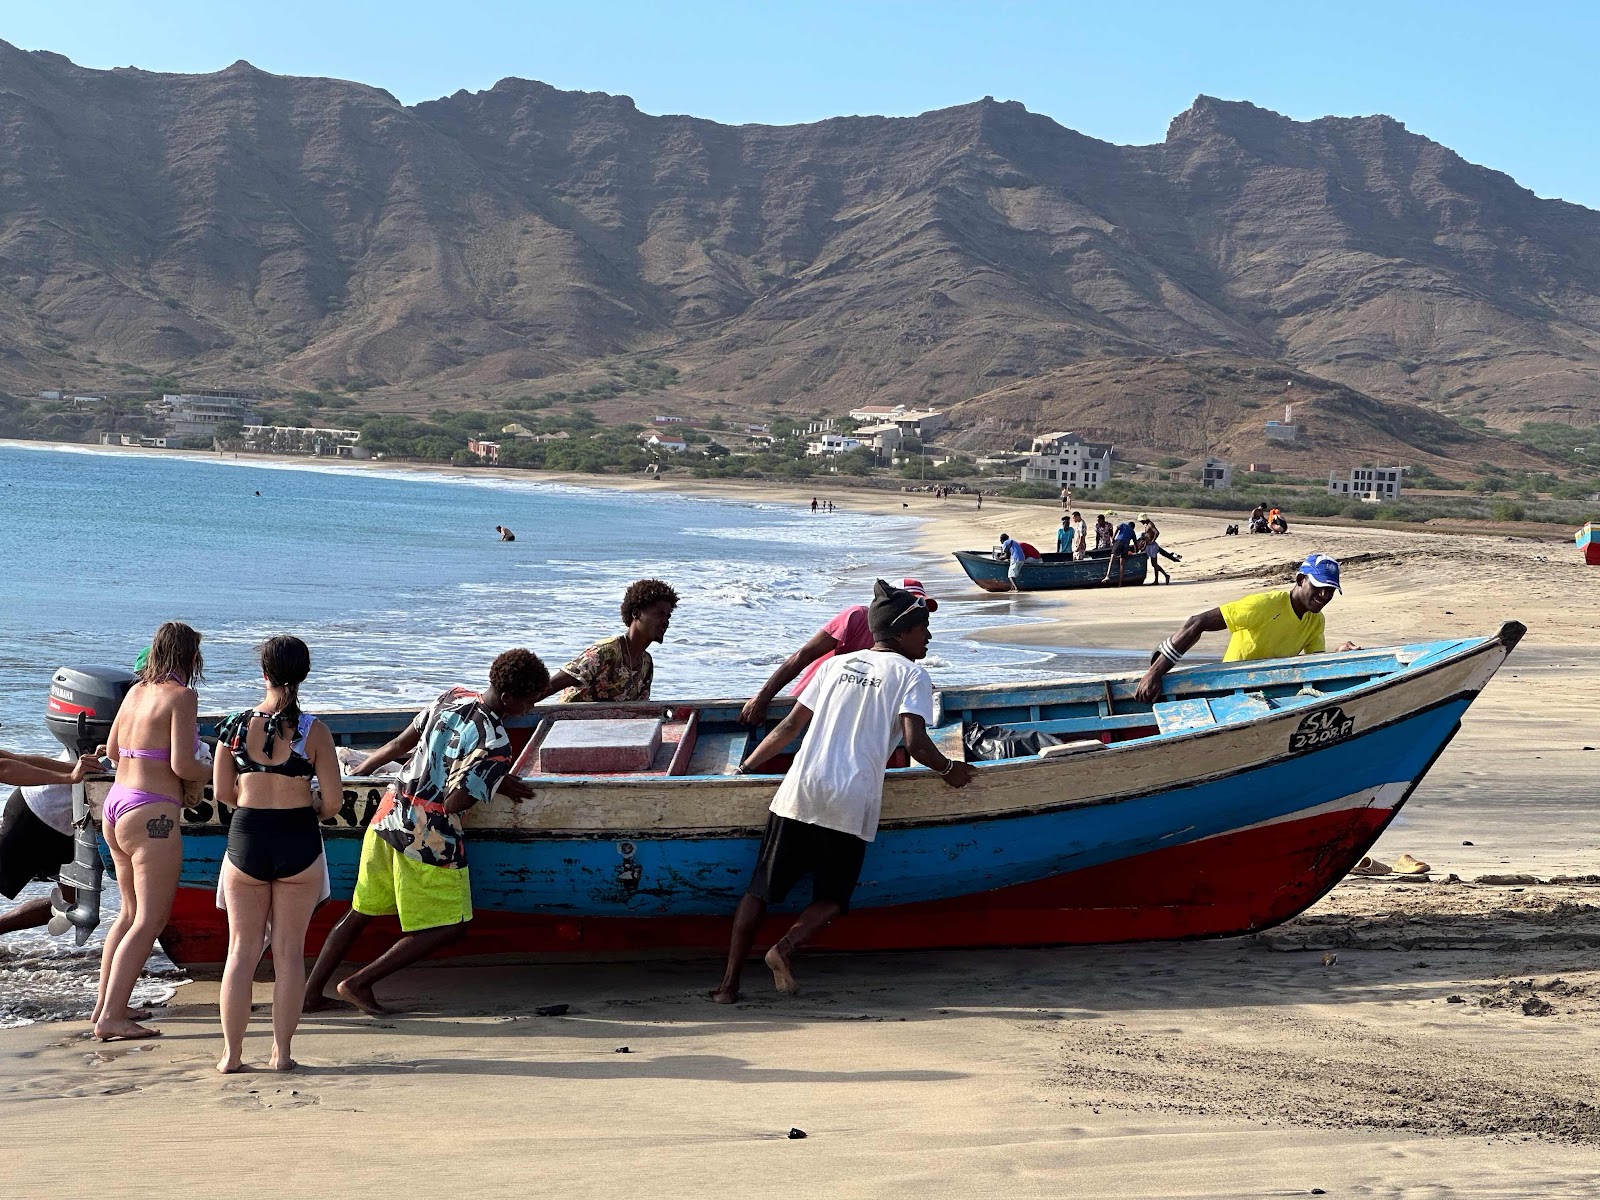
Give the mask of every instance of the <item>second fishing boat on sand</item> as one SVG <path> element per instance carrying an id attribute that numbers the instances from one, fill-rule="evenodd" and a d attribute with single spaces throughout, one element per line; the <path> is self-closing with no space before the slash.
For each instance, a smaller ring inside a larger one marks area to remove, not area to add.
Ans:
<path id="1" fill-rule="evenodd" d="M 1146 582 L 1147 558 L 1143 553 L 1128 554 L 1119 569 L 1112 566 L 1108 583 L 1109 550 L 1089 551 L 1087 557 L 1076 561 L 1070 554 L 1048 553 L 1024 561 L 1017 587 L 1022 591 L 1034 591 L 1136 585 Z M 954 556 L 971 580 L 987 592 L 1011 592 L 1007 561 L 990 552 L 974 551 L 955 551 Z"/>
<path id="2" fill-rule="evenodd" d="M 1321 898 L 1364 855 L 1456 733 L 1464 713 L 1526 631 L 1512 621 L 1490 637 L 1173 670 L 1155 704 L 1136 702 L 1134 676 L 947 689 L 937 694 L 931 734 L 945 752 L 980 764 L 969 787 L 951 791 L 926 769 L 889 763 L 878 839 L 870 845 L 850 919 L 830 925 L 817 945 L 853 949 L 1085 943 L 1243 934 L 1282 922 Z M 521 747 L 515 771 L 535 789 L 528 801 L 496 796 L 466 816 L 475 917 L 456 953 L 591 956 L 717 952 L 726 947 L 729 915 L 749 878 L 777 777 L 730 774 L 765 732 L 737 724 L 740 700 L 540 707 L 513 731 Z M 184 873 L 164 947 L 180 964 L 217 963 L 226 953 L 227 928 L 213 897 L 230 815 L 196 787 L 183 813 Z M 352 891 L 362 833 L 386 783 L 349 780 L 342 811 L 323 828 L 334 896 L 312 927 L 313 950 Z M 410 720 L 410 710 L 322 713 L 341 745 L 377 747 Z M 610 772 L 584 767 L 586 746 L 612 753 Z M 110 784 L 88 784 L 96 809 Z M 788 923 L 781 911 L 771 919 L 773 937 Z"/>

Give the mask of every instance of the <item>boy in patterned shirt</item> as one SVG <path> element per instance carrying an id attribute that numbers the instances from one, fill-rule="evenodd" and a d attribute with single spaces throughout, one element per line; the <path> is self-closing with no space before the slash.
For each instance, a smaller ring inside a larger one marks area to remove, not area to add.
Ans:
<path id="1" fill-rule="evenodd" d="M 336 985 L 338 995 L 372 1015 L 388 1011 L 373 996 L 374 983 L 461 938 L 473 914 L 461 814 L 499 791 L 514 798 L 529 798 L 532 789 L 509 774 L 514 757 L 503 719 L 528 713 L 545 693 L 550 677 L 539 658 L 524 648 L 501 653 L 490 666 L 489 688 L 480 695 L 462 687 L 450 688 L 417 716 L 405 731 L 366 758 L 351 774 L 369 776 L 382 766 L 409 755 L 401 773 L 380 804 L 365 833 L 351 909 L 333 928 L 307 981 L 305 1007 L 308 1012 L 327 1006 L 326 984 L 373 916 L 397 915 L 403 934 L 386 952 Z"/>

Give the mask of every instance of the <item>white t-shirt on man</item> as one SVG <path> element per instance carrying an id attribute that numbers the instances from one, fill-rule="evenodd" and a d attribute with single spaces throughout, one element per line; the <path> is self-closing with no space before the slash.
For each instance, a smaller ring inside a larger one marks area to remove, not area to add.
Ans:
<path id="1" fill-rule="evenodd" d="M 829 659 L 797 699 L 814 714 L 802 744 L 769 809 L 780 816 L 850 834 L 868 842 L 874 841 L 879 821 L 886 761 L 901 735 L 901 714 L 912 714 L 932 722 L 932 683 L 928 671 L 898 653 L 867 650 Z"/>
<path id="2" fill-rule="evenodd" d="M 48 785 L 26 786 L 21 789 L 25 803 L 35 816 L 55 831 L 68 836 L 73 835 L 73 784 L 49 784 Z M 58 757 L 62 762 L 76 762 L 77 756 L 69 751 L 63 750 Z"/>

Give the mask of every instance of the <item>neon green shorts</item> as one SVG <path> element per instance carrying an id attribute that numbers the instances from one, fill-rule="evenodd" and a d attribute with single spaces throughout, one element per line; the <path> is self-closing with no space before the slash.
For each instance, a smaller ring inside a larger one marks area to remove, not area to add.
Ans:
<path id="1" fill-rule="evenodd" d="M 416 861 L 399 852 L 369 827 L 363 840 L 356 885 L 351 901 L 353 910 L 369 916 L 398 915 L 402 930 L 408 933 L 470 921 L 473 916 L 468 869 L 435 866 Z"/>

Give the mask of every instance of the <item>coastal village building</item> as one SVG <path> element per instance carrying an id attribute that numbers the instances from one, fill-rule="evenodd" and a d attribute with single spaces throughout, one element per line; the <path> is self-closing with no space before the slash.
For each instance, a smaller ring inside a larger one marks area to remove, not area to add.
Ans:
<path id="1" fill-rule="evenodd" d="M 1265 423 L 1265 436 L 1269 440 L 1287 443 L 1293 443 L 1297 441 L 1299 431 L 1293 420 L 1293 405 L 1285 405 L 1284 412 L 1284 417 L 1283 421 L 1269 420 Z"/>
<path id="2" fill-rule="evenodd" d="M 1231 490 L 1233 464 L 1207 456 L 1203 462 L 1200 475 L 1200 484 L 1203 489 L 1218 490 Z"/>
<path id="3" fill-rule="evenodd" d="M 509 435 L 518 440 L 530 440 L 538 443 L 569 439 L 570 433 L 565 430 L 546 433 L 536 433 L 520 423 L 514 422 L 503 427 L 499 432 L 503 435 Z"/>
<path id="4" fill-rule="evenodd" d="M 1033 439 L 1032 455 L 1023 464 L 1020 471 L 1020 481 L 1091 490 L 1097 489 L 1109 479 L 1113 450 L 1112 445 L 1086 442 L 1073 432 L 1057 432 L 1038 436 Z"/>
<path id="5" fill-rule="evenodd" d="M 249 451 L 362 459 L 370 457 L 369 452 L 358 445 L 361 435 L 359 430 L 328 427 L 301 427 L 255 424 L 245 424 L 242 429 L 239 447 Z"/>
<path id="6" fill-rule="evenodd" d="M 859 448 L 864 444 L 861 440 L 853 436 L 825 433 L 819 439 L 808 444 L 806 453 L 808 457 L 820 457 L 840 455 Z"/>
<path id="7" fill-rule="evenodd" d="M 881 463 L 891 462 L 903 443 L 904 436 L 900 426 L 893 423 L 859 426 L 853 436 L 863 444 L 870 445 L 874 452 L 875 458 Z"/>
<path id="8" fill-rule="evenodd" d="M 650 449 L 672 453 L 681 453 L 687 451 L 688 443 L 684 440 L 673 435 L 652 434 L 645 443 Z"/>
<path id="9" fill-rule="evenodd" d="M 852 410 L 849 415 L 852 420 L 872 426 L 895 424 L 900 430 L 904 438 L 926 441 L 932 438 L 945 423 L 945 414 L 934 410 L 916 410 L 902 404 L 894 406 L 866 406 Z"/>
<path id="10" fill-rule="evenodd" d="M 1328 487 L 1329 494 L 1377 502 L 1397 499 L 1400 494 L 1403 468 L 1398 466 L 1390 468 L 1372 467 L 1357 467 L 1349 469 L 1348 478 L 1340 478 L 1338 471 L 1330 472 Z"/>
<path id="11" fill-rule="evenodd" d="M 500 443 L 496 441 L 481 439 L 468 439 L 467 448 L 470 453 L 477 455 L 488 465 L 494 466 L 498 465 L 499 459 Z"/>
<path id="12" fill-rule="evenodd" d="M 247 424 L 255 421 L 254 406 L 257 398 L 246 392 L 216 391 L 217 392 L 165 394 L 162 399 L 147 406 L 147 411 L 166 420 L 168 434 L 184 437 L 207 437 L 215 434 L 219 426 L 231 423 Z"/>

